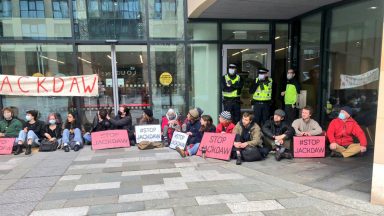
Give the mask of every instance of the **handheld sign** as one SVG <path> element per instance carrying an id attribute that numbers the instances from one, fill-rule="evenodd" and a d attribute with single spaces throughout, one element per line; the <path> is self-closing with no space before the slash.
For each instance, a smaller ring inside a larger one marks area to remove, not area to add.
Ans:
<path id="1" fill-rule="evenodd" d="M 206 152 L 205 156 L 209 158 L 214 158 L 224 160 L 229 160 L 235 138 L 235 134 L 221 133 L 204 133 L 201 143 L 198 150 L 197 155 L 200 156 L 202 155 L 202 148 L 205 147 L 206 151 Z"/>
<path id="2" fill-rule="evenodd" d="M 128 136 L 127 130 L 109 130 L 105 131 L 95 132 L 91 133 L 92 141 L 92 149 L 97 150 L 101 149 L 120 148 L 130 147 L 130 144 Z"/>
<path id="3" fill-rule="evenodd" d="M 175 131 L 173 134 L 169 148 L 176 149 L 177 146 L 179 146 L 183 149 L 184 149 L 188 139 L 188 135 L 187 134 Z"/>
<path id="4" fill-rule="evenodd" d="M 15 138 L 0 138 L 0 155 L 8 155 L 12 153 L 13 146 L 15 141 Z"/>
<path id="5" fill-rule="evenodd" d="M 316 157 L 325 157 L 325 136 L 295 136 L 293 140 L 294 140 L 294 156 L 295 158 L 299 157 L 301 158 Z"/>
<path id="6" fill-rule="evenodd" d="M 152 142 L 161 141 L 161 129 L 160 125 L 137 125 L 139 126 L 135 126 L 136 140 L 137 143 L 139 143 L 143 141 L 148 141 Z"/>

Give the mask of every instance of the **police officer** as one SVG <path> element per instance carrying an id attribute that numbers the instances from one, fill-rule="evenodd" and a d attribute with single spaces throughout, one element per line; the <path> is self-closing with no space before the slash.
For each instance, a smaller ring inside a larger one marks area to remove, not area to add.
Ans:
<path id="1" fill-rule="evenodd" d="M 261 126 L 263 125 L 265 121 L 269 119 L 269 110 L 271 105 L 272 93 L 272 87 L 273 83 L 272 79 L 268 77 L 268 69 L 263 68 L 259 68 L 258 71 L 258 77 L 251 85 L 249 92 L 253 95 L 252 100 L 253 109 L 254 113 L 254 122 Z"/>
<path id="2" fill-rule="evenodd" d="M 299 92 L 300 94 L 300 86 L 299 82 L 295 78 L 295 72 L 292 68 L 287 71 L 287 80 L 284 86 L 285 90 L 284 88 L 280 95 L 284 97 L 285 110 L 286 116 L 286 120 L 289 125 L 293 124 L 291 123 L 295 120 L 297 113 L 296 104 L 298 97 Z"/>
<path id="3" fill-rule="evenodd" d="M 228 68 L 228 73 L 222 77 L 222 83 L 221 85 L 223 98 L 223 102 L 224 110 L 228 111 L 232 114 L 233 122 L 236 124 L 240 119 L 240 99 L 241 91 L 243 86 L 243 82 L 239 75 L 237 75 L 237 69 L 236 65 L 232 64 L 230 64 Z"/>

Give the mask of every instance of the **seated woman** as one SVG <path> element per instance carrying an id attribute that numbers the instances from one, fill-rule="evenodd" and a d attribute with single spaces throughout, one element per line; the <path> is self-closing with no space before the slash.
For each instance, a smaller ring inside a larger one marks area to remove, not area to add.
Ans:
<path id="1" fill-rule="evenodd" d="M 58 114 L 52 113 L 48 115 L 48 120 L 47 124 L 43 129 L 43 131 L 44 139 L 50 140 L 48 141 L 53 142 L 57 141 L 60 147 L 61 143 L 62 133 L 61 123 L 57 115 Z"/>
<path id="2" fill-rule="evenodd" d="M 142 117 L 139 122 L 139 125 L 154 124 L 153 113 L 151 109 L 144 109 L 143 112 Z"/>
<path id="3" fill-rule="evenodd" d="M 108 119 L 107 118 L 108 113 L 107 110 L 103 109 L 102 109 L 98 111 L 98 121 L 97 123 L 91 131 L 91 133 L 89 133 L 88 131 L 83 137 L 86 142 L 91 142 L 91 134 L 92 132 L 96 132 L 103 131 L 107 130 L 112 129 L 112 125 Z"/>
<path id="4" fill-rule="evenodd" d="M 176 112 L 172 109 L 169 109 L 166 114 L 162 119 L 162 123 L 161 125 L 163 142 L 165 146 L 169 146 L 170 142 L 172 138 L 174 130 L 175 131 L 181 131 L 181 123 Z"/>
<path id="5" fill-rule="evenodd" d="M 117 114 L 115 118 L 110 118 L 108 114 L 107 117 L 107 118 L 115 129 L 120 129 L 127 130 L 129 138 L 131 145 L 134 145 L 135 137 L 134 133 L 134 129 L 132 125 L 132 118 L 130 113 L 130 109 L 127 107 L 120 107 L 119 109 L 118 116 Z"/>
<path id="6" fill-rule="evenodd" d="M 20 130 L 19 135 L 17 139 L 18 144 L 16 152 L 13 154 L 17 155 L 21 153 L 22 153 L 22 145 L 26 143 L 27 144 L 26 149 L 25 155 L 27 155 L 31 154 L 31 149 L 32 145 L 39 145 L 39 141 L 42 137 L 42 130 L 44 126 L 44 122 L 42 122 L 37 119 L 38 117 L 38 111 L 34 110 L 30 110 L 26 112 L 26 122 L 23 130 Z"/>
<path id="7" fill-rule="evenodd" d="M 2 111 L 3 111 L 3 120 L 0 121 L 0 138 L 17 138 L 19 133 L 19 131 L 23 129 L 23 123 L 15 117 L 13 109 L 9 107 L 5 107 Z M 17 143 L 16 139 L 14 145 L 18 146 Z"/>
<path id="8" fill-rule="evenodd" d="M 69 112 L 67 116 L 67 119 L 64 125 L 62 137 L 63 148 L 65 152 L 69 152 L 71 147 L 74 151 L 78 151 L 81 148 L 83 147 L 83 143 L 81 133 L 81 126 L 80 121 L 77 120 L 74 113 L 70 112 Z"/>

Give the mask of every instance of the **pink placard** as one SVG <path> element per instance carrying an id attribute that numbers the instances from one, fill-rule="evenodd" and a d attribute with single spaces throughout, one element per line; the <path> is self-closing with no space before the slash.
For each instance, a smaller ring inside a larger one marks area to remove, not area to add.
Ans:
<path id="1" fill-rule="evenodd" d="M 301 158 L 316 157 L 325 157 L 325 136 L 295 136 L 293 140 L 294 140 L 294 156 L 295 158 L 299 157 Z"/>
<path id="2" fill-rule="evenodd" d="M 126 147 L 130 147 L 130 142 L 129 142 L 127 130 L 109 130 L 105 131 L 95 132 L 91 133 L 92 141 L 92 147 L 94 150 L 105 149 Z"/>
<path id="3" fill-rule="evenodd" d="M 0 138 L 0 155 L 8 155 L 12 153 L 12 149 L 15 141 L 15 138 Z"/>
<path id="4" fill-rule="evenodd" d="M 205 147 L 206 149 L 206 154 L 205 154 L 207 158 L 214 158 L 224 160 L 229 160 L 233 145 L 234 144 L 235 134 L 221 133 L 204 133 L 201 143 L 198 150 L 197 155 L 200 156 L 202 155 L 202 148 Z"/>

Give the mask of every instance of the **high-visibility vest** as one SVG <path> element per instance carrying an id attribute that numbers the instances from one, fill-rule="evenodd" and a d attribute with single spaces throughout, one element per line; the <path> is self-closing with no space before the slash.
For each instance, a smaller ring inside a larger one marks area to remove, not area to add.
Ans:
<path id="1" fill-rule="evenodd" d="M 266 84 L 262 83 L 261 85 L 265 86 L 264 87 L 264 90 L 261 90 L 260 84 L 258 87 L 254 93 L 253 95 L 253 99 L 257 101 L 268 101 L 272 99 L 272 80 L 273 79 L 269 78 L 268 79 L 269 82 Z M 256 78 L 256 84 L 259 80 L 259 78 Z"/>
<path id="2" fill-rule="evenodd" d="M 240 95 L 239 95 L 237 90 L 235 90 L 231 92 L 227 92 L 223 91 L 222 93 L 223 97 L 231 98 L 240 97 Z M 237 74 L 235 79 L 232 79 L 228 76 L 230 75 L 224 75 L 226 83 L 229 81 L 231 81 L 232 85 L 236 84 L 235 83 L 240 81 L 240 76 L 238 75 Z"/>
<path id="3" fill-rule="evenodd" d="M 292 84 L 287 84 L 285 93 L 284 100 L 285 104 L 289 105 L 296 104 L 297 100 L 297 93 L 296 86 Z"/>

